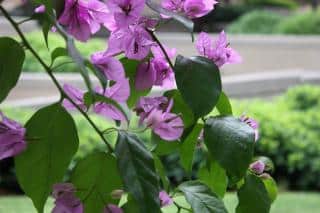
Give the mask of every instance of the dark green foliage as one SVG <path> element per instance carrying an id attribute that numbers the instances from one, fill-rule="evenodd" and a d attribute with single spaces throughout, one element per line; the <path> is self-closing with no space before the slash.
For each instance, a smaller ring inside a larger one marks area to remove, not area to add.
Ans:
<path id="1" fill-rule="evenodd" d="M 18 80 L 20 76 L 22 67 L 25 57 L 25 53 L 21 45 L 16 41 L 10 38 L 6 37 L 1 37 L 0 40 L 0 83 L 1 87 L 0 92 L 0 103 L 6 98 L 9 93 L 14 87 L 18 81 Z"/>
<path id="2" fill-rule="evenodd" d="M 212 117 L 207 120 L 205 124 L 204 133 L 204 139 L 208 149 L 214 159 L 219 163 L 221 167 L 225 169 L 233 183 L 235 183 L 241 179 L 244 175 L 252 160 L 255 140 L 254 137 L 254 133 L 253 129 L 243 122 L 236 118 L 230 116 L 224 117 Z"/>
<path id="3" fill-rule="evenodd" d="M 216 194 L 211 191 L 206 185 L 200 182 L 196 181 L 188 181 L 190 182 L 185 182 L 181 184 L 178 188 L 179 190 L 183 192 L 185 197 L 187 201 L 191 206 L 194 213 L 227 213 L 227 211 L 222 201 L 218 198 Z"/>
<path id="4" fill-rule="evenodd" d="M 145 213 L 149 212 L 151 210 L 156 213 L 160 212 L 160 202 L 158 198 L 159 193 L 160 189 L 159 184 L 159 179 L 157 175 L 153 158 L 151 154 L 147 149 L 141 140 L 135 135 L 122 131 L 120 131 L 118 137 L 115 152 L 117 159 L 119 172 L 123 181 L 124 189 L 131 194 L 136 202 L 139 203 L 140 212 Z"/>
<path id="5" fill-rule="evenodd" d="M 56 183 L 61 182 L 67 170 L 73 156 L 77 152 L 79 140 L 75 124 L 72 118 L 64 108 L 59 104 L 55 104 L 41 109 L 33 115 L 31 119 L 26 123 L 28 145 L 26 150 L 15 158 L 15 165 L 17 176 L 19 183 L 23 190 L 32 200 L 39 213 L 43 212 L 43 208 L 48 196 L 52 190 L 52 185 Z"/>
<path id="6" fill-rule="evenodd" d="M 258 177 L 253 174 L 249 174 L 244 178 L 244 183 L 239 190 L 237 194 L 238 194 L 238 198 L 239 202 L 236 211 L 236 213 L 269 213 L 271 204 L 270 197 L 269 199 L 268 193 L 262 180 Z"/>
<path id="7" fill-rule="evenodd" d="M 174 67 L 177 87 L 181 95 L 185 102 L 190 108 L 193 112 L 195 118 L 199 118 L 206 115 L 214 108 L 218 101 L 222 89 L 221 80 L 219 69 L 213 62 L 206 58 L 200 56 L 188 58 L 182 56 L 178 56 Z"/>
<path id="8" fill-rule="evenodd" d="M 117 205 L 118 199 L 113 199 L 111 195 L 113 190 L 117 190 L 122 188 L 122 184 L 120 178 L 115 157 L 110 154 L 108 154 L 101 152 L 94 152 L 81 160 L 80 160 L 75 168 L 72 173 L 71 177 L 71 181 L 77 189 L 82 189 L 77 192 L 77 196 L 83 201 L 85 212 L 102 212 L 103 208 L 109 204 L 113 203 Z"/>

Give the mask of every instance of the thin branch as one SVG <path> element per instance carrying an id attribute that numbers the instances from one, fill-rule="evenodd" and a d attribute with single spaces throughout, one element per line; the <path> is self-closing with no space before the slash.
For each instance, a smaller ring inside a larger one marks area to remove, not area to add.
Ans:
<path id="1" fill-rule="evenodd" d="M 164 47 L 160 41 L 154 33 L 153 31 L 149 30 L 147 30 L 148 32 L 156 43 L 158 44 L 165 57 L 169 64 L 173 71 L 174 69 L 174 67 L 170 59 L 170 58 L 167 53 Z"/>
<path id="2" fill-rule="evenodd" d="M 16 31 L 21 39 L 24 45 L 32 54 L 38 61 L 43 67 L 52 80 L 55 85 L 59 91 L 61 95 L 61 98 L 65 98 L 73 104 L 77 109 L 86 119 L 96 131 L 103 141 L 107 146 L 109 150 L 109 151 L 114 152 L 113 148 L 105 138 L 103 134 L 96 125 L 86 113 L 66 94 L 61 86 L 53 74 L 53 73 L 50 67 L 46 64 L 32 47 L 25 37 L 24 35 L 17 24 L 11 17 L 7 11 L 1 6 L 0 5 L 0 10 L 6 18 L 9 21 Z"/>

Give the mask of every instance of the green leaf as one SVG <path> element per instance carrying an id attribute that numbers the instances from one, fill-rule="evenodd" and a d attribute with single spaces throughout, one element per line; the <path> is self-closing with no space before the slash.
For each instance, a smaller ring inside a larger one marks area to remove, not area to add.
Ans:
<path id="1" fill-rule="evenodd" d="M 181 142 L 177 140 L 175 141 L 171 141 L 169 142 L 162 139 L 159 136 L 152 132 L 151 135 L 151 139 L 153 144 L 157 144 L 156 145 L 155 153 L 160 156 L 167 155 L 172 153 L 178 151 L 180 146 L 181 146 Z"/>
<path id="2" fill-rule="evenodd" d="M 68 52 L 66 48 L 60 47 L 58 47 L 54 49 L 51 54 L 51 64 L 53 64 L 55 60 L 59 57 L 64 56 L 68 56 Z"/>
<path id="3" fill-rule="evenodd" d="M 245 179 L 245 182 L 239 190 L 237 194 L 238 194 L 238 198 L 239 202 L 237 207 L 236 209 L 236 213 L 269 213 L 270 211 L 271 202 L 264 184 L 260 178 L 252 174 L 248 174 Z"/>
<path id="4" fill-rule="evenodd" d="M 39 212 L 43 212 L 43 208 L 48 196 L 51 192 L 53 184 L 61 182 L 64 175 L 70 163 L 73 156 L 76 152 L 78 148 L 79 142 L 78 136 L 75 124 L 72 118 L 68 113 L 61 105 L 57 103 L 41 109 L 33 115 L 31 119 L 26 123 L 27 134 L 26 138 L 29 139 L 26 151 L 19 155 L 15 159 L 15 167 L 19 183 L 26 195 L 30 197 L 38 211 Z"/>
<path id="5" fill-rule="evenodd" d="M 136 202 L 140 204 L 140 212 L 145 213 L 150 212 L 151 209 L 154 213 L 160 212 L 160 202 L 158 197 L 160 188 L 159 185 L 159 180 L 155 168 L 154 161 L 151 154 L 144 145 L 142 141 L 136 136 L 127 132 L 121 131 L 119 134 L 117 142 L 115 151 L 117 158 L 119 171 L 121 175 L 124 185 L 125 190 L 130 193 L 131 193 Z"/>
<path id="6" fill-rule="evenodd" d="M 232 107 L 229 99 L 226 94 L 222 91 L 221 93 L 217 104 L 216 107 L 220 114 L 221 115 L 231 115 L 233 114 L 232 109 Z"/>
<path id="7" fill-rule="evenodd" d="M 134 213 L 140 213 L 139 208 L 139 204 L 133 199 L 131 195 L 128 195 L 127 201 L 122 208 L 125 211 L 123 212 Z"/>
<path id="8" fill-rule="evenodd" d="M 204 130 L 204 139 L 209 151 L 214 159 L 227 171 L 227 174 L 231 176 L 231 182 L 236 182 L 242 178 L 245 174 L 247 169 L 252 161 L 255 141 L 254 130 L 249 126 L 245 123 L 236 118 L 229 116 L 223 117 L 219 116 L 207 119 Z"/>
<path id="9" fill-rule="evenodd" d="M 193 113 L 189 106 L 185 103 L 179 91 L 177 90 L 172 90 L 164 93 L 164 96 L 169 97 L 167 98 L 173 99 L 174 104 L 172 110 L 170 110 L 174 113 L 183 115 L 182 116 L 182 117 L 185 128 L 187 128 L 193 125 L 195 121 Z"/>
<path id="10" fill-rule="evenodd" d="M 228 179 L 225 171 L 216 161 L 213 161 L 209 162 L 209 167 L 204 167 L 199 170 L 198 177 L 200 181 L 204 183 L 214 192 L 221 198 L 223 198 L 226 192 L 228 184 Z"/>
<path id="11" fill-rule="evenodd" d="M 180 155 L 180 161 L 182 166 L 187 172 L 191 172 L 192 169 L 194 152 L 198 141 L 198 138 L 203 128 L 203 124 L 196 124 L 191 132 L 184 141 L 180 147 L 180 151 L 179 149 Z"/>
<path id="12" fill-rule="evenodd" d="M 186 199 L 191 206 L 194 212 L 197 213 L 227 213 L 227 211 L 225 207 L 223 202 L 204 184 L 198 181 L 190 181 L 182 183 L 178 188 L 178 189 L 184 193 Z"/>
<path id="13" fill-rule="evenodd" d="M 82 201 L 84 205 L 85 212 L 102 212 L 104 207 L 111 203 L 117 204 L 119 199 L 113 199 L 111 195 L 113 190 L 121 189 L 122 185 L 119 174 L 115 157 L 110 154 L 99 152 L 97 153 L 93 153 L 84 158 L 85 159 L 80 160 L 72 173 L 71 177 L 71 181 L 77 189 L 82 189 L 77 191 L 77 195 Z"/>
<path id="14" fill-rule="evenodd" d="M 211 112 L 217 103 L 219 99 L 221 92 L 221 82 L 220 73 L 218 67 L 210 60 L 206 58 L 198 56 L 196 57 L 186 58 L 182 56 L 178 56 L 174 67 L 177 86 L 184 100 L 192 110 L 196 118 L 204 116 Z"/>
<path id="15" fill-rule="evenodd" d="M 271 176 L 267 175 L 267 177 L 262 177 L 262 180 L 268 193 L 269 197 L 272 203 L 273 202 L 276 200 L 278 192 L 277 185 L 273 178 Z"/>
<path id="16" fill-rule="evenodd" d="M 135 60 L 132 60 L 127 58 L 123 58 L 120 60 L 124 67 L 127 79 L 128 78 L 129 78 L 130 90 L 130 95 L 127 101 L 129 108 L 131 108 L 135 105 L 137 101 L 140 97 L 148 95 L 151 90 L 152 89 L 147 89 L 142 91 L 136 90 L 135 85 L 135 80 L 137 68 L 140 62 Z"/>
<path id="17" fill-rule="evenodd" d="M 1 37 L 0 40 L 0 88 L 1 86 L 0 93 L 0 103 L 7 97 L 9 93 L 16 85 L 20 76 L 23 64 L 25 57 L 25 53 L 23 49 L 19 43 L 12 39 L 7 37 Z"/>
<path id="18" fill-rule="evenodd" d="M 164 188 L 167 189 L 168 189 L 170 184 L 167 176 L 166 175 L 165 169 L 159 157 L 155 155 L 153 155 L 155 163 L 156 170 L 159 175 L 162 182 Z"/>

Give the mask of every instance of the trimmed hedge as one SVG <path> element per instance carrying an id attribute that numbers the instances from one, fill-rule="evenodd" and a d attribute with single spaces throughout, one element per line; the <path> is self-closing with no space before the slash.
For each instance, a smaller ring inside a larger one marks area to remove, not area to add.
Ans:
<path id="1" fill-rule="evenodd" d="M 275 172 L 273 176 L 281 183 L 289 189 L 300 190 L 320 190 L 320 183 L 319 179 L 320 175 L 320 87 L 312 86 L 300 86 L 289 90 L 285 95 L 270 101 L 258 100 L 242 101 L 233 101 L 233 108 L 235 112 L 235 116 L 239 116 L 244 112 L 259 121 L 261 138 L 256 144 L 257 155 L 262 155 L 270 157 L 273 161 L 275 165 Z M 73 114 L 77 124 L 80 141 L 80 148 L 76 156 L 75 161 L 83 156 L 96 149 L 105 149 L 105 145 L 100 141 L 99 136 L 93 134 L 88 123 L 83 119 L 81 115 Z M 15 190 L 19 189 L 15 181 L 12 159 L 0 161 L 0 187 L 8 187 Z M 184 172 L 177 162 L 176 156 L 173 155 L 166 158 L 167 164 L 167 169 L 173 183 L 177 183 L 182 180 L 184 176 Z M 15 118 L 24 123 L 35 112 L 29 109 L 20 110 L 15 110 L 11 109 L 3 111 L 10 117 Z M 100 117 L 92 115 L 92 119 L 97 122 L 100 129 L 106 129 L 111 123 Z M 202 158 L 200 152 L 195 156 L 196 168 Z M 115 135 L 109 135 L 109 141 L 115 141 Z M 148 131 L 141 135 L 143 140 L 146 140 Z"/>
<path id="2" fill-rule="evenodd" d="M 238 112 L 246 112 L 260 122 L 261 139 L 257 143 L 257 148 L 258 154 L 264 155 L 269 157 L 274 161 L 276 168 L 274 176 L 280 183 L 284 183 L 289 189 L 300 190 L 320 190 L 320 183 L 319 179 L 320 175 L 320 87 L 310 86 L 303 86 L 291 89 L 283 96 L 272 102 L 268 102 L 260 100 L 245 102 L 235 102 L 234 105 Z"/>
<path id="3" fill-rule="evenodd" d="M 313 11 L 300 13 L 296 13 L 287 17 L 273 12 L 260 10 L 256 10 L 245 14 L 228 26 L 227 31 L 231 33 L 252 34 L 308 34 L 320 34 L 320 11 L 315 12 Z"/>
<path id="4" fill-rule="evenodd" d="M 280 22 L 278 26 L 275 27 L 275 31 L 278 33 L 283 34 L 302 34 L 300 35 L 307 34 L 320 34 L 320 11 L 314 12 L 316 11 L 311 11 L 309 12 L 308 12 L 296 14 L 287 18 Z"/>
<path id="5" fill-rule="evenodd" d="M 242 16 L 236 21 L 229 25 L 227 29 L 228 32 L 238 34 L 236 33 L 249 34 L 253 34 L 257 33 L 262 34 L 270 34 L 274 33 L 275 28 L 274 26 L 278 25 L 284 17 L 283 16 L 276 13 L 267 11 L 260 10 L 256 10 L 251 12 L 250 12 Z"/>

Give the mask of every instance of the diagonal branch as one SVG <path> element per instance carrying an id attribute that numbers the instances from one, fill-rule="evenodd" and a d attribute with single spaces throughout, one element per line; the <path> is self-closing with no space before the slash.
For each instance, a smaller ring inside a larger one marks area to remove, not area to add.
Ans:
<path id="1" fill-rule="evenodd" d="M 77 109 L 86 119 L 95 130 L 107 146 L 109 150 L 109 151 L 114 152 L 113 148 L 105 138 L 102 131 L 100 131 L 98 127 L 96 125 L 86 113 L 66 94 L 61 86 L 53 74 L 52 70 L 51 69 L 42 59 L 38 54 L 32 47 L 25 37 L 18 25 L 11 17 L 7 11 L 0 5 L 0 10 L 6 18 L 11 24 L 14 28 L 16 32 L 17 32 L 23 43 L 23 44 L 32 54 L 43 67 L 52 80 L 55 85 L 59 91 L 61 95 L 61 98 L 65 98 L 73 104 Z"/>

